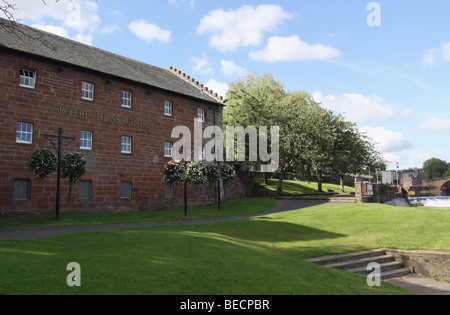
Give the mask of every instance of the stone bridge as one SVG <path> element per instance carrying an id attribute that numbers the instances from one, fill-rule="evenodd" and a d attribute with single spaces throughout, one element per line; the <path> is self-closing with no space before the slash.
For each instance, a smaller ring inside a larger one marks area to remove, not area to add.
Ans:
<path id="1" fill-rule="evenodd" d="M 445 178 L 433 179 L 427 180 L 423 180 L 423 186 L 426 186 L 432 195 L 439 195 L 437 196 L 444 195 L 450 195 L 450 192 L 445 184 L 449 182 L 450 182 L 450 177 Z"/>

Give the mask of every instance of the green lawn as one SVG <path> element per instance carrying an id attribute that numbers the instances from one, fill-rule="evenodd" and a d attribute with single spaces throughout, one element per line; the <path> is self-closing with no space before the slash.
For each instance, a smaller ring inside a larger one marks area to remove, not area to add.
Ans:
<path id="1" fill-rule="evenodd" d="M 317 190 L 317 183 L 315 182 L 314 182 L 283 180 L 283 194 L 317 194 L 321 193 Z M 269 179 L 267 185 L 263 185 L 261 180 L 255 180 L 255 189 L 260 190 L 271 190 L 276 191 L 278 186 L 278 179 Z M 336 193 L 340 192 L 340 185 L 324 183 L 322 185 L 322 191 L 326 192 L 330 189 L 334 190 Z M 344 191 L 346 193 L 354 193 L 355 189 L 352 187 L 345 186 Z"/>
<path id="2" fill-rule="evenodd" d="M 275 209 L 278 205 L 276 200 L 263 198 L 254 198 L 250 199 L 240 199 L 222 203 L 220 212 L 217 205 L 202 206 L 196 207 L 188 206 L 188 218 L 184 217 L 184 207 L 162 210 L 153 210 L 136 212 L 108 213 L 61 213 L 59 222 L 55 220 L 55 214 L 14 216 L 10 217 L 0 217 L 0 228 L 5 227 L 27 227 L 51 225 L 62 225 L 69 226 L 92 225 L 110 224 L 127 223 L 152 222 L 184 221 L 216 217 L 229 217 L 239 215 L 257 214 L 261 212 Z"/>
<path id="3" fill-rule="evenodd" d="M 375 204 L 344 204 L 340 205 L 326 205 L 252 219 L 187 226 L 170 226 L 83 233 L 36 240 L 0 241 L 1 270 L 0 275 L 0 294 L 130 294 L 223 295 L 334 294 L 405 294 L 410 292 L 385 283 L 380 287 L 368 287 L 365 277 L 304 262 L 302 259 L 324 255 L 387 247 L 403 249 L 420 249 L 450 251 L 450 211 L 424 208 L 399 208 Z M 67 287 L 66 282 L 66 265 L 71 262 L 78 262 L 81 267 L 81 287 Z"/>

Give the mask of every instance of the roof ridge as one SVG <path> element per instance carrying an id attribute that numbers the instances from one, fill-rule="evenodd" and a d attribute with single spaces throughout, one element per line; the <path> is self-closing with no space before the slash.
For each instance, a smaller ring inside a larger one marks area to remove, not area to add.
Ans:
<path id="1" fill-rule="evenodd" d="M 168 70 L 172 73 L 194 86 L 198 88 L 203 92 L 201 93 L 205 92 L 210 96 L 220 102 L 225 103 L 226 101 L 223 96 L 221 96 L 217 93 L 210 89 L 206 86 L 200 83 L 193 78 L 187 75 L 180 70 L 177 69 L 171 66 L 170 66 L 166 69 Z"/>

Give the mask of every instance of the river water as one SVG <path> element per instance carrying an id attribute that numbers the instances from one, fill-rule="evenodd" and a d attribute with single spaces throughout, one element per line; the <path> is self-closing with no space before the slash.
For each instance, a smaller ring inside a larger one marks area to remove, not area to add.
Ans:
<path id="1" fill-rule="evenodd" d="M 441 197 L 412 197 L 408 198 L 412 201 L 416 201 L 419 200 L 423 203 L 425 207 L 431 207 L 446 208 L 450 208 L 450 196 L 445 196 Z"/>

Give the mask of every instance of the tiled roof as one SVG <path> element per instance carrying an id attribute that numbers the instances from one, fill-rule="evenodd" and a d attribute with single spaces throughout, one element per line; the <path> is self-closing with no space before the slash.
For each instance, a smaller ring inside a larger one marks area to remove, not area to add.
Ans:
<path id="1" fill-rule="evenodd" d="M 171 68 L 165 69 L 160 68 L 121 56 L 87 45 L 62 37 L 17 23 L 11 25 L 9 21 L 2 19 L 0 27 L 0 47 L 3 47 L 47 58 L 59 62 L 69 64 L 147 85 L 210 102 L 218 104 L 224 105 L 223 99 L 217 96 L 213 93 L 205 93 L 205 89 L 196 82 L 187 81 Z M 7 27 L 9 25 L 14 27 Z"/>

